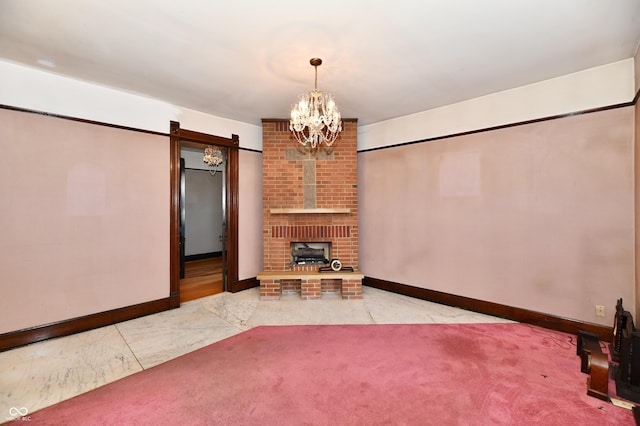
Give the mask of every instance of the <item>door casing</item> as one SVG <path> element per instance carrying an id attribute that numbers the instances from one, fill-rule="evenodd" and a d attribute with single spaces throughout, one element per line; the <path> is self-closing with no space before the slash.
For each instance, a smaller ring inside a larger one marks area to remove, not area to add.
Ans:
<path id="1" fill-rule="evenodd" d="M 170 220 L 170 308 L 176 308 L 180 306 L 180 252 L 181 248 L 180 231 L 180 146 L 193 146 L 202 148 L 206 145 L 215 145 L 227 147 L 227 159 L 225 167 L 226 182 L 223 187 L 226 209 L 224 213 L 224 221 L 226 221 L 226 240 L 223 249 L 226 253 L 226 270 L 225 291 L 234 291 L 238 286 L 238 199 L 239 177 L 238 169 L 239 155 L 239 136 L 234 134 L 231 139 L 189 130 L 181 129 L 179 122 L 171 121 L 170 126 L 170 185 L 171 189 Z"/>

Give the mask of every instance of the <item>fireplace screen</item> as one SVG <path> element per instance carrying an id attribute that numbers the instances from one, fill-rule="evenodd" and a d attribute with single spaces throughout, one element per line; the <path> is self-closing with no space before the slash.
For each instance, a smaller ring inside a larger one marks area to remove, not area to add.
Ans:
<path id="1" fill-rule="evenodd" d="M 291 242 L 291 262 L 292 266 L 299 265 L 325 265 L 329 263 L 329 259 L 331 259 L 331 242 Z"/>

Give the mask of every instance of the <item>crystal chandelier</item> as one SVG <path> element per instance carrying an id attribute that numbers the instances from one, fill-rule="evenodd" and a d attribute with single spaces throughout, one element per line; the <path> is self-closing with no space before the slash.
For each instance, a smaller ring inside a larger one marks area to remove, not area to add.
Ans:
<path id="1" fill-rule="evenodd" d="M 307 94 L 300 95 L 298 103 L 293 105 L 291 110 L 290 129 L 298 142 L 304 146 L 309 146 L 314 149 L 323 142 L 328 148 L 333 144 L 342 128 L 341 115 L 331 94 L 325 95 L 317 89 L 317 67 L 322 64 L 322 60 L 318 58 L 311 58 L 310 63 L 315 69 L 315 89 Z"/>
<path id="2" fill-rule="evenodd" d="M 223 150 L 219 147 L 215 146 L 207 146 L 204 151 L 203 162 L 210 167 L 209 173 L 214 176 L 217 171 L 216 168 L 221 165 L 224 161 L 224 154 Z"/>

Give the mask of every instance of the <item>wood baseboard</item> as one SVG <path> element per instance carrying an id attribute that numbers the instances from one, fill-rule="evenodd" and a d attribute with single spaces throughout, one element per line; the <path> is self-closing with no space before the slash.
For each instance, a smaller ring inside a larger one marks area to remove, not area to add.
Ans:
<path id="1" fill-rule="evenodd" d="M 601 341 L 612 342 L 612 327 L 572 320 L 551 315 L 480 300 L 388 281 L 364 276 L 363 285 L 429 301 L 520 322 L 577 335 L 579 330 L 596 334 Z M 97 328 L 179 307 L 179 302 L 175 296 L 121 308 L 8 333 L 0 334 L 0 352 L 33 343 Z M 233 293 L 259 286 L 259 282 L 256 277 L 233 282 L 228 290 Z"/>
<path id="2" fill-rule="evenodd" d="M 0 334 L 0 352 L 45 340 L 73 334 L 152 314 L 180 307 L 179 292 L 174 292 L 167 298 L 93 314 L 11 332 Z M 229 292 L 236 292 L 259 286 L 259 282 L 255 277 L 231 283 Z"/>
<path id="3" fill-rule="evenodd" d="M 222 257 L 222 252 L 220 251 L 216 251 L 218 252 L 211 252 L 199 254 L 187 255 L 185 257 L 185 262 L 200 260 L 215 258 Z"/>
<path id="4" fill-rule="evenodd" d="M 161 299 L 89 315 L 61 321 L 31 328 L 0 334 L 0 352 L 21 346 L 53 338 L 60 337 L 101 327 L 171 309 L 179 306 L 179 302 L 175 304 L 175 297 L 168 297 L 170 298 Z"/>
<path id="5" fill-rule="evenodd" d="M 251 288 L 260 286 L 260 284 L 256 277 L 252 277 L 254 278 L 250 278 L 229 283 L 228 291 L 234 293 Z"/>
<path id="6" fill-rule="evenodd" d="M 612 327 L 578 321 L 533 311 L 451 294 L 407 285 L 369 277 L 365 277 L 362 285 L 364 285 L 408 296 L 441 304 L 460 308 L 497 317 L 534 325 L 554 330 L 577 335 L 579 330 L 596 334 L 601 341 L 611 342 L 613 337 L 613 331 Z"/>

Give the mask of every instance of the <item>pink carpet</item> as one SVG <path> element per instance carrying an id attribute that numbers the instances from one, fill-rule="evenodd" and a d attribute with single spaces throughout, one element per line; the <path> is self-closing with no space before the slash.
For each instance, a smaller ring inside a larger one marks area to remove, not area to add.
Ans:
<path id="1" fill-rule="evenodd" d="M 187 424 L 192 425 L 484 425 L 634 425 L 632 413 L 586 395 L 586 375 L 580 372 L 580 359 L 575 353 L 575 337 L 523 324 L 435 324 L 431 325 L 372 325 L 259 327 L 32 414 L 30 424 L 141 425 Z"/>

